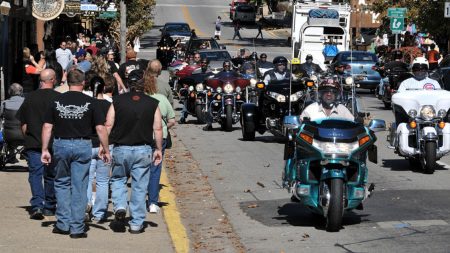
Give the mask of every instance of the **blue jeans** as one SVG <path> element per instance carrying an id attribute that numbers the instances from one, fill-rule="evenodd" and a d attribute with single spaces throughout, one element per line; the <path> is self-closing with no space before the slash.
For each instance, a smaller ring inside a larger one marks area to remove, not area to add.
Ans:
<path id="1" fill-rule="evenodd" d="M 56 207 L 56 202 L 54 186 L 55 170 L 53 163 L 48 166 L 43 164 L 41 161 L 41 151 L 30 149 L 26 151 L 28 158 L 29 175 L 28 180 L 30 185 L 32 196 L 30 200 L 31 207 L 34 212 L 37 209 L 47 209 L 53 211 Z"/>
<path id="2" fill-rule="evenodd" d="M 108 202 L 108 194 L 110 174 L 110 165 L 104 163 L 98 155 L 99 147 L 95 148 L 92 148 L 92 153 L 90 166 L 89 173 L 89 181 L 87 190 L 87 194 L 88 204 L 93 206 L 92 210 L 92 214 L 95 219 L 99 220 L 106 219 L 107 214 Z M 93 201 L 92 196 L 92 184 L 95 177 L 96 184 L 96 194 L 95 201 Z M 112 148 L 112 146 L 109 147 Z"/>
<path id="3" fill-rule="evenodd" d="M 150 175 L 148 187 L 148 206 L 151 204 L 158 204 L 160 185 L 159 185 L 161 173 L 162 165 L 162 160 L 161 163 L 156 166 L 152 161 L 150 168 Z M 165 150 L 166 146 L 166 139 L 164 139 L 162 145 L 162 157 L 164 157 Z"/>
<path id="4" fill-rule="evenodd" d="M 56 172 L 55 183 L 55 189 L 57 201 L 57 211 L 56 209 L 57 221 L 56 226 L 62 230 L 69 231 L 73 234 L 84 233 L 84 217 L 87 200 L 87 192 L 89 169 L 91 160 L 92 148 L 91 140 L 74 139 L 70 140 L 55 139 L 53 145 L 54 154 L 52 159 L 55 163 Z"/>
<path id="5" fill-rule="evenodd" d="M 150 145 L 143 145 L 141 146 L 115 146 L 113 149 L 113 163 L 111 181 L 112 197 L 114 212 L 120 209 L 127 209 L 127 180 L 131 175 L 131 192 L 129 208 L 130 216 L 132 217 L 129 223 L 131 230 L 139 230 L 142 228 L 146 215 L 146 201 L 145 201 L 149 179 L 149 172 L 152 161 L 152 149 Z"/>

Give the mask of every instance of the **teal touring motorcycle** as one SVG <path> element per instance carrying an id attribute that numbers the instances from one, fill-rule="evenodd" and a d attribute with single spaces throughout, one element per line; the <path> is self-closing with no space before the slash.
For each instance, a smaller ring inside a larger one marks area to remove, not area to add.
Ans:
<path id="1" fill-rule="evenodd" d="M 293 196 L 299 200 L 300 204 L 309 208 L 314 213 L 325 217 L 327 231 L 335 232 L 340 230 L 344 210 L 361 209 L 362 203 L 370 194 L 374 186 L 367 187 L 368 171 L 366 163 L 367 155 L 371 162 L 377 163 L 377 148 L 374 144 L 376 140 L 375 131 L 385 130 L 385 120 L 372 120 L 367 127 L 355 122 L 342 119 L 327 119 L 310 121 L 306 118 L 302 123 L 298 116 L 286 116 L 284 119 L 285 131 L 288 141 L 286 145 L 284 154 L 286 162 L 283 174 L 283 186 L 289 189 Z"/>

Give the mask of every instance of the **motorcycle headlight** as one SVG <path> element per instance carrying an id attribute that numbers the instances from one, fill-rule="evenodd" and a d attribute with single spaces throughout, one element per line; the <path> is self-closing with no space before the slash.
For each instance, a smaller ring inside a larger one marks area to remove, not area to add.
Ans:
<path id="1" fill-rule="evenodd" d="M 204 87 L 202 83 L 198 83 L 195 88 L 197 92 L 198 91 L 200 92 L 204 90 Z"/>
<path id="2" fill-rule="evenodd" d="M 430 105 L 426 105 L 422 107 L 420 111 L 420 115 L 423 119 L 428 120 L 429 120 L 433 119 L 436 115 L 436 113 L 434 107 Z"/>
<path id="3" fill-rule="evenodd" d="M 359 147 L 359 146 L 358 142 L 348 143 L 342 143 L 324 142 L 313 139 L 313 145 L 321 150 L 326 154 L 349 154 L 355 149 Z"/>
<path id="4" fill-rule="evenodd" d="M 239 92 L 237 93 L 241 92 L 241 88 L 239 86 L 237 87 L 236 88 L 236 92 Z"/>
<path id="5" fill-rule="evenodd" d="M 352 77 L 347 77 L 346 79 L 345 77 L 345 82 L 347 85 L 351 85 L 353 82 L 354 81 Z"/>
<path id="6" fill-rule="evenodd" d="M 189 86 L 189 90 L 191 93 L 194 89 L 194 87 L 193 86 Z"/>
<path id="7" fill-rule="evenodd" d="M 225 85 L 224 88 L 224 92 L 227 93 L 232 93 L 233 91 L 233 86 L 229 83 Z"/>
<path id="8" fill-rule="evenodd" d="M 257 82 L 258 81 L 254 78 L 252 78 L 251 77 L 250 82 L 251 87 L 255 87 Z"/>
<path id="9" fill-rule="evenodd" d="M 412 109 L 408 111 L 408 116 L 412 118 L 415 118 L 417 115 L 417 111 L 414 109 Z"/>
<path id="10" fill-rule="evenodd" d="M 275 92 L 268 92 L 268 95 L 273 98 L 277 100 L 278 102 L 283 103 L 281 102 L 286 102 L 286 98 L 285 96 Z"/>
<path id="11" fill-rule="evenodd" d="M 222 93 L 222 89 L 223 88 L 219 87 L 215 90 L 219 93 Z"/>
<path id="12" fill-rule="evenodd" d="M 315 82 L 317 82 L 318 79 L 316 75 L 311 75 L 310 79 Z"/>
<path id="13" fill-rule="evenodd" d="M 447 111 L 445 109 L 441 109 L 439 110 L 437 115 L 439 116 L 437 117 L 443 118 L 447 115 Z"/>
<path id="14" fill-rule="evenodd" d="M 291 94 L 290 99 L 291 102 L 295 102 L 299 100 L 298 99 L 303 95 L 303 92 L 301 91 L 299 91 L 293 94 Z"/>

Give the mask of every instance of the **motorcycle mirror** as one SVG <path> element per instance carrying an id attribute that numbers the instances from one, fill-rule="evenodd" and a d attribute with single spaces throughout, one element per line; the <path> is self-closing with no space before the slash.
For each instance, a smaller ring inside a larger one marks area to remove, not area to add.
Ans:
<path id="1" fill-rule="evenodd" d="M 370 162 L 377 164 L 377 146 L 375 145 L 371 145 L 368 150 L 368 158 Z"/>
<path id="2" fill-rule="evenodd" d="M 384 131 L 386 130 L 386 124 L 384 120 L 380 119 L 374 119 L 370 121 L 368 125 L 368 128 L 375 132 Z"/>

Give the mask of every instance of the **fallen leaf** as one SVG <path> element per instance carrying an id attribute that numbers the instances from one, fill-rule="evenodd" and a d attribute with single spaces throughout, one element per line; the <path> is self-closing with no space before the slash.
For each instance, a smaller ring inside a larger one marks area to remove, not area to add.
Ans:
<path id="1" fill-rule="evenodd" d="M 302 237 L 305 238 L 309 238 L 310 237 L 309 234 L 305 233 L 304 233 Z"/>
<path id="2" fill-rule="evenodd" d="M 245 188 L 244 192 L 248 193 L 252 191 L 250 189 L 246 189 Z"/>
<path id="3" fill-rule="evenodd" d="M 263 166 L 266 167 L 270 167 L 271 164 L 269 163 L 267 163 Z"/>
<path id="4" fill-rule="evenodd" d="M 223 165 L 221 164 L 223 163 L 220 162 L 216 163 L 216 165 Z"/>
<path id="5" fill-rule="evenodd" d="M 258 207 L 258 204 L 254 203 L 255 204 L 251 204 L 246 207 L 250 208 L 254 208 Z"/>
<path id="6" fill-rule="evenodd" d="M 265 188 L 265 185 L 262 183 L 258 181 L 257 184 L 258 185 L 262 187 L 263 188 Z"/>

